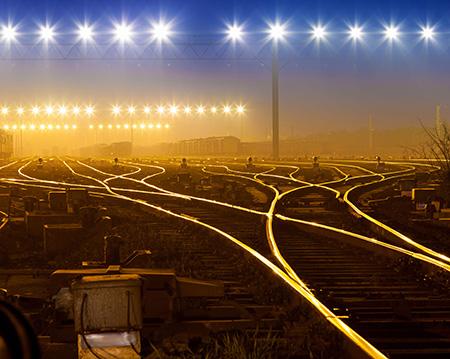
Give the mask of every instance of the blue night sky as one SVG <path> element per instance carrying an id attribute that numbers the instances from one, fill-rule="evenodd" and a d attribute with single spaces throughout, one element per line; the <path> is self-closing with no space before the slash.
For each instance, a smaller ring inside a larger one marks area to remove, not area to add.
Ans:
<path id="1" fill-rule="evenodd" d="M 85 21 L 94 24 L 96 32 L 105 34 L 119 21 L 123 20 L 133 24 L 135 31 L 148 28 L 150 22 L 162 18 L 172 22 L 175 43 L 196 34 L 221 36 L 228 23 L 235 21 L 242 25 L 247 37 L 244 46 L 260 49 L 268 48 L 263 30 L 276 19 L 286 24 L 289 34 L 280 51 L 283 68 L 280 74 L 281 137 L 327 130 L 339 130 L 366 127 L 369 114 L 373 116 L 377 127 L 415 126 L 419 117 L 431 121 L 435 104 L 442 103 L 444 117 L 448 111 L 450 76 L 449 45 L 450 35 L 450 12 L 449 1 L 380 0 L 376 1 L 277 1 L 190 0 L 142 1 L 137 0 L 35 1 L 0 1 L 0 22 L 18 24 L 18 31 L 23 34 L 22 41 L 46 21 L 55 26 L 56 41 L 68 38 L 76 23 Z M 265 139 L 270 133 L 270 112 L 271 88 L 270 61 L 264 66 L 256 62 L 192 62 L 162 63 L 131 61 L 25 61 L 9 60 L 0 62 L 0 103 L 91 102 L 109 106 L 113 103 L 178 102 L 219 102 L 230 101 L 246 103 L 249 111 L 243 128 L 225 123 L 194 127 L 181 120 L 178 128 L 174 128 L 171 138 L 179 138 L 229 133 L 243 136 L 247 139 Z M 364 43 L 354 45 L 348 41 L 347 29 L 355 21 L 365 29 L 366 35 Z M 402 39 L 391 46 L 383 40 L 383 25 L 398 24 Z M 319 22 L 325 26 L 330 35 L 319 45 L 310 39 L 310 28 Z M 435 43 L 420 42 L 420 25 L 434 25 L 437 33 Z"/>

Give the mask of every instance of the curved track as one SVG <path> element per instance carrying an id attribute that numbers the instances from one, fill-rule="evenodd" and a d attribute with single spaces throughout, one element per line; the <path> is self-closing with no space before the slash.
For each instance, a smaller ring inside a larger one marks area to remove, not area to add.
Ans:
<path id="1" fill-rule="evenodd" d="M 330 289 L 309 275 L 308 265 L 323 264 L 324 259 L 332 252 L 334 261 L 348 267 L 356 266 L 365 274 L 358 277 L 365 286 L 369 282 L 366 274 L 373 270 L 376 277 L 392 277 L 397 271 L 390 264 L 382 263 L 364 267 L 365 262 L 348 249 L 324 240 L 311 241 L 311 236 L 291 227 L 295 222 L 312 227 L 318 226 L 327 231 L 340 233 L 408 258 L 413 258 L 449 272 L 445 257 L 425 247 L 414 246 L 432 257 L 386 243 L 363 234 L 341 229 L 334 224 L 318 224 L 314 221 L 295 218 L 277 213 L 277 206 L 283 201 L 301 195 L 305 190 L 321 192 L 327 200 L 343 198 L 346 205 L 359 214 L 360 208 L 348 198 L 350 193 L 358 187 L 407 176 L 414 170 L 414 166 L 383 174 L 379 174 L 358 165 L 334 163 L 325 164 L 341 178 L 319 183 L 306 182 L 295 177 L 301 171 L 298 165 L 263 164 L 269 169 L 252 172 L 231 168 L 229 163 L 206 166 L 201 165 L 202 172 L 250 182 L 272 193 L 269 208 L 265 211 L 207 198 L 173 192 L 149 182 L 167 172 L 165 166 L 127 162 L 123 165 L 131 169 L 125 173 L 113 174 L 81 161 L 65 160 L 64 165 L 74 176 L 94 184 L 87 185 L 47 180 L 29 175 L 23 172 L 30 162 L 25 163 L 18 171 L 26 181 L 15 178 L 3 178 L 2 182 L 55 187 L 78 185 L 121 200 L 135 203 L 206 228 L 226 238 L 250 254 L 270 269 L 281 279 L 310 302 L 324 317 L 371 357 L 384 357 L 381 353 L 347 325 L 354 326 L 386 353 L 401 354 L 403 349 L 393 348 L 366 331 L 368 324 L 361 321 L 343 321 L 332 309 L 336 303 L 327 296 L 318 295 L 327 305 L 322 304 L 315 296 L 318 290 L 328 294 Z M 412 293 L 423 295 L 427 288 L 417 284 L 417 275 L 406 274 L 401 279 Z M 264 247 L 255 225 L 246 235 L 235 228 L 244 221 L 244 227 L 252 228 L 251 223 L 261 223 L 262 219 L 265 223 L 265 232 L 268 248 Z M 400 291 L 387 283 L 377 283 L 379 289 L 389 296 Z M 136 179 L 143 167 L 152 168 L 158 172 Z M 313 255 L 306 263 L 298 262 L 299 252 L 302 258 L 307 252 Z M 335 283 L 343 283 L 336 270 Z M 371 310 L 380 310 L 380 305 L 375 303 Z M 426 344 L 434 343 L 431 338 L 420 350 L 426 350 Z M 269 259 L 272 254 L 281 267 Z M 356 308 L 346 308 L 356 314 Z M 358 292 L 358 284 L 352 283 Z M 403 335 L 399 331 L 392 335 Z M 112 186 L 111 182 L 121 184 Z"/>

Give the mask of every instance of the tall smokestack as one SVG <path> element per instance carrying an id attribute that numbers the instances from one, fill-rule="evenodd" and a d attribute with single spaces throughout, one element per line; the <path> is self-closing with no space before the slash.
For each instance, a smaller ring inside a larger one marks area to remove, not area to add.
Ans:
<path id="1" fill-rule="evenodd" d="M 374 152 L 374 136 L 373 119 L 371 114 L 369 117 L 369 138 L 369 154 L 372 156 Z"/>
<path id="2" fill-rule="evenodd" d="M 438 137 L 440 137 L 442 136 L 443 124 L 441 117 L 441 106 L 439 105 L 436 106 L 435 117 L 435 126 Z"/>

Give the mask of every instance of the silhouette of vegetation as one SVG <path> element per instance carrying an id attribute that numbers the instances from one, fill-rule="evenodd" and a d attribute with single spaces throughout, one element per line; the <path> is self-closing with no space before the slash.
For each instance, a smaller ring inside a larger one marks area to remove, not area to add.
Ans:
<path id="1" fill-rule="evenodd" d="M 445 185 L 450 185 L 450 130 L 448 124 L 444 123 L 431 129 L 424 126 L 421 120 L 420 123 L 427 136 L 428 140 L 422 147 L 421 150 L 423 156 L 428 159 L 432 159 L 434 164 L 440 167 L 440 175 Z"/>

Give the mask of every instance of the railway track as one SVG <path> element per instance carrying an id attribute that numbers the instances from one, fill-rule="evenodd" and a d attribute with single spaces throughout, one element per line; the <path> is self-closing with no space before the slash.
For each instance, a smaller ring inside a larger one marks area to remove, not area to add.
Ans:
<path id="1" fill-rule="evenodd" d="M 372 268 L 378 278 L 396 273 L 389 263 L 378 263 L 372 267 L 353 252 L 353 259 L 351 250 L 335 248 L 333 243 L 322 238 L 313 241 L 323 245 L 308 247 L 312 235 L 300 231 L 289 222 L 295 219 L 276 213 L 277 202 L 283 203 L 284 199 L 301 199 L 306 190 L 319 192 L 319 197 L 311 200 L 325 203 L 334 200 L 348 189 L 346 182 L 366 183 L 386 176 L 377 174 L 370 170 L 354 167 L 351 174 L 344 172 L 338 164 L 333 164 L 334 170 L 341 178 L 318 184 L 302 181 L 295 177 L 298 167 L 289 165 L 281 166 L 279 170 L 268 163 L 266 170 L 255 173 L 233 169 L 221 164 L 226 172 L 221 175 L 248 180 L 260 185 L 273 192 L 273 200 L 268 211 L 255 210 L 217 201 L 162 190 L 146 182 L 154 176 L 164 173 L 163 169 L 153 174 L 141 177 L 140 170 L 135 168 L 126 174 L 113 174 L 100 171 L 72 161 L 70 167 L 76 169 L 75 174 L 83 179 L 95 182 L 93 189 L 117 199 L 129 201 L 155 209 L 170 208 L 163 212 L 211 230 L 237 244 L 273 271 L 292 288 L 303 296 L 336 327 L 343 332 L 363 351 L 373 357 L 384 356 L 344 323 L 347 323 L 359 333 L 365 333 L 366 322 L 360 321 L 341 320 L 339 315 L 342 311 L 329 293 L 336 294 L 337 287 L 333 293 L 326 285 L 310 276 L 307 268 L 300 265 L 307 264 L 313 268 L 314 257 L 319 267 L 326 261 L 326 257 L 331 253 L 332 262 L 337 268 L 341 264 L 349 270 L 353 265 L 367 275 Z M 389 345 L 387 338 L 378 338 L 369 332 L 362 335 L 385 353 L 399 355 L 406 352 L 401 341 L 393 340 Z M 405 280 L 414 295 L 423 295 L 424 288 L 429 289 L 417 275 L 405 275 L 400 281 Z M 414 351 L 414 355 L 424 355 L 435 339 L 442 344 L 443 350 L 434 352 L 439 355 L 446 352 L 445 340 L 430 337 L 429 341 L 423 341 L 423 346 Z M 364 291 L 363 285 L 373 286 L 379 279 L 364 278 L 356 276 L 355 291 L 359 293 Z M 392 297 L 397 305 L 403 303 L 394 297 L 402 291 L 389 290 L 387 283 L 381 283 L 380 292 Z M 356 270 L 341 278 L 333 277 L 344 292 L 350 276 L 358 274 Z M 383 312 L 384 304 L 374 301 L 368 310 Z M 348 307 L 343 311 L 352 313 L 351 319 L 359 318 L 357 309 Z M 268 244 L 261 240 L 261 229 L 264 222 Z M 304 251 L 312 253 L 307 261 L 299 263 L 299 258 L 303 258 Z M 136 188 L 141 187 L 145 182 L 154 193 Z M 346 298 L 351 303 L 350 297 L 354 294 L 357 302 L 359 298 L 350 289 Z M 338 231 L 339 220 L 329 224 Z M 401 253 L 424 259 L 424 257 L 404 251 Z M 289 276 L 275 265 L 276 259 Z M 314 225 L 315 218 L 308 218 L 307 224 Z M 115 184 L 118 179 L 120 186 L 113 187 L 108 184 Z M 275 260 L 269 261 L 271 253 L 275 256 Z M 448 303 L 444 301 L 440 309 L 445 308 Z M 328 306 L 316 301 L 316 296 Z M 418 287 L 412 287 L 414 281 L 418 283 Z M 405 333 L 392 333 L 400 336 Z M 427 258 L 429 264 L 434 261 Z M 332 311 L 327 308 L 339 308 Z M 443 316 L 445 322 L 447 312 Z M 323 258 L 320 248 L 324 251 Z M 424 309 L 419 306 L 417 311 Z M 371 256 L 366 253 L 366 259 Z M 339 270 L 335 270 L 338 277 Z"/>
<path id="2" fill-rule="evenodd" d="M 407 265 L 395 264 L 371 253 L 345 244 L 341 241 L 331 240 L 308 233 L 302 233 L 290 224 L 276 222 L 275 231 L 281 252 L 288 262 L 314 292 L 328 307 L 333 308 L 343 316 L 345 322 L 389 357 L 396 358 L 416 358 L 447 357 L 450 353 L 450 300 L 448 288 L 437 289 L 423 277 L 413 273 Z"/>

